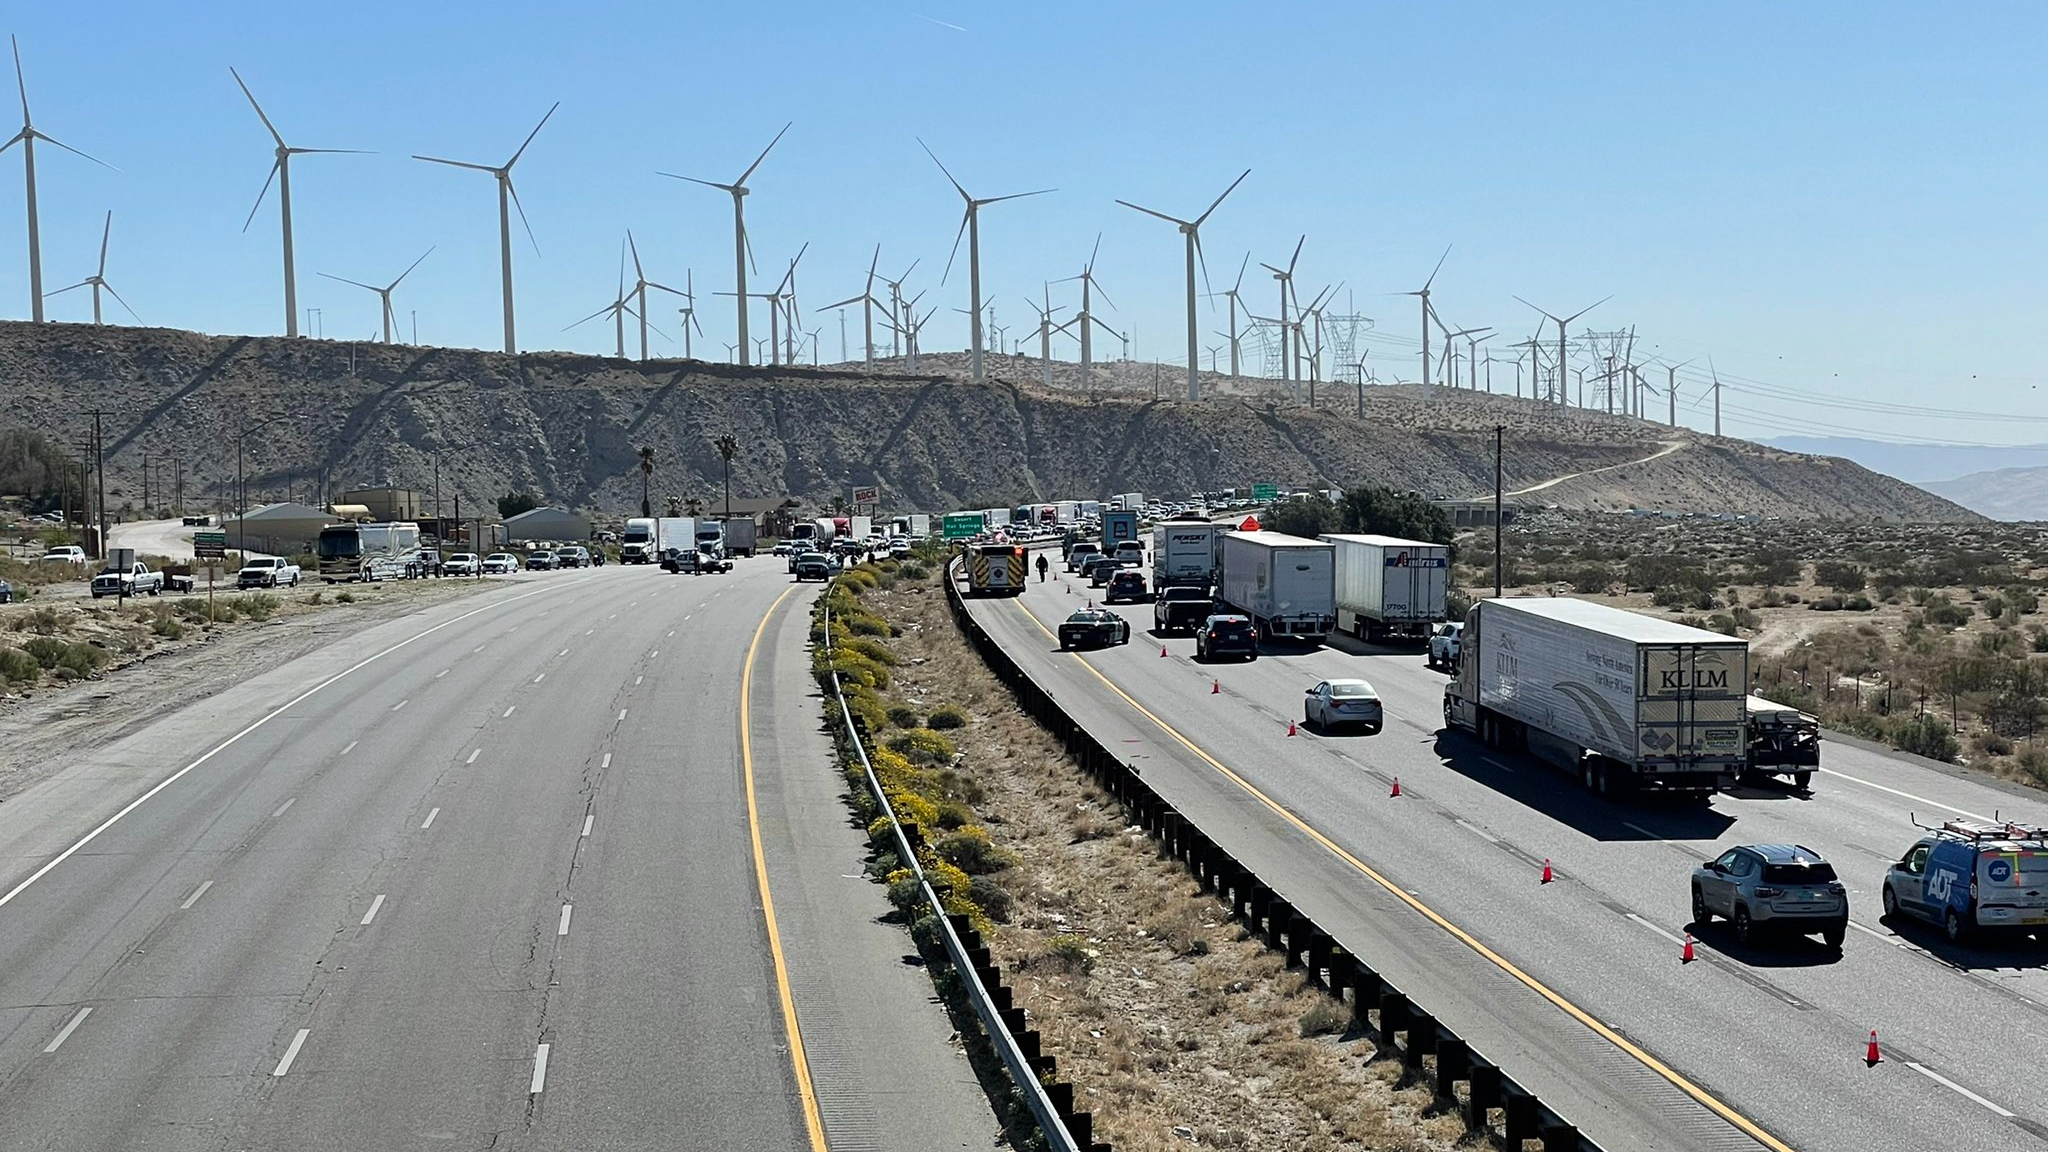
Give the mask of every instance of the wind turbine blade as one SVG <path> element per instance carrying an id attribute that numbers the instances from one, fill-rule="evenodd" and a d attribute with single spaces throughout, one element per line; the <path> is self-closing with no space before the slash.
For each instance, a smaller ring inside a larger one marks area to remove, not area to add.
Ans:
<path id="1" fill-rule="evenodd" d="M 921 147 L 926 151 L 928 155 L 941 170 L 963 198 L 971 203 L 973 199 L 938 159 L 921 138 L 916 138 Z"/>
<path id="2" fill-rule="evenodd" d="M 1300 254 L 1306 238 L 1304 233 L 1298 241 L 1293 255 L 1290 259 L 1287 271 L 1290 283 Z"/>
<path id="3" fill-rule="evenodd" d="M 260 118 L 280 148 L 286 147 L 284 140 L 262 109 L 251 91 L 235 69 L 231 65 L 230 72 Z M 25 119 L 26 121 L 26 99 L 24 89 L 23 98 Z M 17 48 L 17 69 L 19 74 L 18 46 Z"/>
<path id="4" fill-rule="evenodd" d="M 1433 270 L 1426 282 L 1423 291 L 1427 291 L 1433 283 L 1434 277 L 1440 270 L 1443 264 L 1447 258 L 1452 246 L 1448 245 L 1441 257 L 1438 264 Z"/>
<path id="5" fill-rule="evenodd" d="M 1188 221 L 1182 220 L 1151 209 L 1140 206 L 1130 202 L 1118 199 L 1114 202 L 1121 205 L 1181 226 L 1188 225 Z"/>
<path id="6" fill-rule="evenodd" d="M 874 279 L 879 260 L 879 245 L 877 243 L 868 273 L 864 293 L 871 294 Z"/>
<path id="7" fill-rule="evenodd" d="M 1262 262 L 1261 266 L 1275 274 L 1275 276 L 1284 279 L 1291 279 L 1291 274 L 1275 266 Z M 1414 295 L 1418 293 L 1406 293 L 1412 295 Z"/>
<path id="8" fill-rule="evenodd" d="M 520 217 L 523 226 L 528 233 L 530 242 L 537 258 L 540 254 L 535 236 L 525 215 L 514 185 L 510 178 L 509 169 L 502 174 L 509 195 Z"/>
<path id="9" fill-rule="evenodd" d="M 1232 295 L 1236 294 L 1241 287 L 1243 277 L 1249 262 L 1250 253 L 1247 252 L 1241 264 L 1240 271 L 1230 292 Z"/>
<path id="10" fill-rule="evenodd" d="M 733 185 L 719 183 L 698 178 L 670 173 L 657 171 L 657 175 L 699 184 L 719 189 L 730 193 L 736 189 Z"/>
<path id="11" fill-rule="evenodd" d="M 142 323 L 141 319 L 113 287 L 102 280 L 101 285 L 115 298 L 137 323 Z"/>
<path id="12" fill-rule="evenodd" d="M 1094 282 L 1091 275 L 1089 278 L 1089 282 L 1094 294 L 1099 295 L 1113 309 L 1117 308 L 1107 294 L 1098 283 Z"/>
<path id="13" fill-rule="evenodd" d="M 1209 207 L 1204 213 L 1197 217 L 1194 223 L 1197 227 L 1207 219 L 1223 201 L 1251 172 L 1248 167 Z"/>
<path id="14" fill-rule="evenodd" d="M 627 244 L 623 241 L 621 245 L 619 265 L 618 282 L 617 290 L 618 296 L 615 302 L 623 301 L 626 295 L 624 288 L 624 271 L 627 253 Z"/>
<path id="15" fill-rule="evenodd" d="M 295 147 L 286 149 L 293 154 L 377 154 L 372 150 L 321 148 L 300 148 Z"/>
<path id="16" fill-rule="evenodd" d="M 1005 195 L 981 200 L 979 204 L 986 205 L 1013 199 L 1027 197 L 1056 192 L 1057 188 L 1048 188 L 1022 193 Z"/>
<path id="17" fill-rule="evenodd" d="M 956 233 L 956 238 L 947 262 L 946 268 L 942 275 L 941 286 L 945 284 L 949 278 L 951 265 L 956 257 L 960 241 L 965 232 L 969 220 L 974 210 L 970 200 L 970 206 L 963 214 L 960 226 Z"/>
<path id="18" fill-rule="evenodd" d="M 1211 288 L 1206 268 L 1206 260 L 1198 229 L 1191 226 L 1190 231 L 1202 275 L 1205 292 L 1209 292 Z M 1213 303 L 1211 307 L 1213 311 Z"/>
<path id="19" fill-rule="evenodd" d="M 99 257 L 98 267 L 96 275 L 103 277 L 105 269 L 111 230 L 111 209 L 106 214 L 105 223 L 103 229 L 103 237 Z"/>
<path id="20" fill-rule="evenodd" d="M 119 171 L 117 168 L 91 155 L 64 143 L 38 130 L 34 135 L 47 143 L 86 159 L 112 171 Z"/>
<path id="21" fill-rule="evenodd" d="M 1601 304 L 1613 298 L 1613 294 L 1610 295 L 1590 305 L 1562 321 L 1562 323 L 1567 324 L 1597 307 Z"/>
<path id="22" fill-rule="evenodd" d="M 1092 267 L 1099 252 L 1100 242 L 1103 234 L 1099 231 L 1092 248 L 1090 256 L 1087 262 L 1084 266 L 1084 276 L 1092 274 Z"/>
<path id="23" fill-rule="evenodd" d="M 25 76 L 21 63 L 17 36 L 10 35 L 17 72 L 17 78 L 23 112 L 24 125 L 29 124 L 31 120 L 25 86 Z"/>
<path id="24" fill-rule="evenodd" d="M 612 314 L 618 306 L 615 302 L 606 306 L 564 328 L 565 332 L 591 320 Z"/>
<path id="25" fill-rule="evenodd" d="M 825 310 L 827 311 L 861 302 L 866 297 L 862 296 L 856 296 L 851 298 L 823 306 L 819 310 Z"/>
<path id="26" fill-rule="evenodd" d="M 0 153 L 3 153 L 14 145 L 21 142 L 28 137 L 29 129 L 25 128 L 16 134 L 3 144 L 0 144 Z"/>
<path id="27" fill-rule="evenodd" d="M 630 251 L 637 282 L 645 283 L 644 272 L 641 262 L 637 254 L 637 245 L 629 228 L 626 235 L 627 247 Z"/>
<path id="28" fill-rule="evenodd" d="M 383 291 L 376 286 L 344 278 L 320 271 L 319 276 L 375 292 Z"/>
<path id="29" fill-rule="evenodd" d="M 45 299 L 83 287 L 89 286 L 92 281 L 88 279 L 69 286 L 48 292 L 44 293 Z"/>
<path id="30" fill-rule="evenodd" d="M 655 281 L 640 281 L 644 287 L 663 291 L 684 298 L 687 294 Z"/>
<path id="31" fill-rule="evenodd" d="M 703 336 L 703 330 L 701 326 L 701 322 L 697 320 L 694 313 L 694 309 L 691 309 L 688 316 L 688 320 L 697 330 L 699 336 Z"/>
<path id="32" fill-rule="evenodd" d="M 753 274 L 758 275 L 759 271 L 751 245 L 751 238 L 750 233 L 742 229 L 742 238 L 748 263 Z"/>
<path id="33" fill-rule="evenodd" d="M 1537 311 L 1544 316 L 1554 321 L 1558 321 L 1558 318 L 1537 306 L 1516 295 L 1511 297 Z M 1540 333 L 1540 324 L 1539 326 L 1539 335 Z"/>
<path id="34" fill-rule="evenodd" d="M 542 118 L 504 167 L 508 171 L 512 168 L 541 129 L 559 107 L 561 102 L 557 101 Z"/>
<path id="35" fill-rule="evenodd" d="M 497 169 L 479 164 L 416 154 L 412 154 L 412 159 L 486 172 L 496 173 Z"/>
<path id="36" fill-rule="evenodd" d="M 775 137 L 757 158 L 741 175 L 735 182 L 735 186 L 744 186 L 745 182 L 765 159 L 767 155 L 793 124 L 792 120 L 786 123 L 783 129 L 779 131 Z"/>
<path id="37" fill-rule="evenodd" d="M 242 230 L 245 234 L 253 221 L 254 215 L 260 208 L 267 194 L 268 189 L 278 172 L 281 161 L 274 160 L 273 166 L 256 200 Z"/>
<path id="38" fill-rule="evenodd" d="M 417 268 L 437 246 L 432 246 L 418 258 L 395 280 L 391 284 L 386 291 L 392 291 L 409 275 L 411 271 Z"/>
<path id="39" fill-rule="evenodd" d="M 914 259 L 911 265 L 907 268 L 905 272 L 894 281 L 892 283 L 899 285 L 906 281 L 911 273 L 921 261 L 921 257 Z"/>

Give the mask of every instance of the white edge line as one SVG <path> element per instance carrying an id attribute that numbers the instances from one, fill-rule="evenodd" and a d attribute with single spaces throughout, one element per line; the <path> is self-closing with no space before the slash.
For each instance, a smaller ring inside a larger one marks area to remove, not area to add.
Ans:
<path id="1" fill-rule="evenodd" d="M 180 905 L 180 910 L 190 910 L 214 884 L 213 880 L 209 879 L 202 882 Z"/>
<path id="2" fill-rule="evenodd" d="M 618 714 L 617 720 L 622 721 L 626 718 L 628 709 L 621 709 Z"/>
<path id="3" fill-rule="evenodd" d="M 1681 843 L 1680 841 L 1659 837 L 1653 831 L 1628 821 L 1623 821 L 1623 826 L 1635 831 L 1648 838 L 1651 842 L 1665 844 Z"/>
<path id="4" fill-rule="evenodd" d="M 340 755 L 344 756 L 348 754 L 359 744 L 359 740 L 352 740 L 342 749 Z"/>
<path id="5" fill-rule="evenodd" d="M 1821 767 L 1821 772 L 1919 803 L 1946 810 L 1976 820 L 1991 821 L 1990 817 L 1983 816 L 1957 807 L 1910 793 L 1832 769 Z"/>
<path id="6" fill-rule="evenodd" d="M 365 926 L 370 925 L 386 900 L 386 894 L 377 894 L 359 924 Z"/>
<path id="7" fill-rule="evenodd" d="M 76 1013 L 72 1017 L 43 1050 L 45 1054 L 54 1053 L 69 1037 L 72 1033 L 89 1015 L 93 1010 L 90 1006 L 82 1008 Z"/>
<path id="8" fill-rule="evenodd" d="M 516 705 L 509 706 L 502 715 L 501 718 L 509 718 L 516 709 Z"/>
<path id="9" fill-rule="evenodd" d="M 1853 920 L 1847 921 L 1848 927 L 1889 943 L 1895 942 L 1890 934 L 1873 929 Z"/>
<path id="10" fill-rule="evenodd" d="M 434 807 L 430 811 L 420 826 L 420 830 L 425 830 L 431 827 L 441 810 L 441 807 Z"/>
<path id="11" fill-rule="evenodd" d="M 287 1074 L 309 1033 L 310 1029 L 304 1028 L 298 1030 L 285 1053 L 272 1073 L 272 1077 L 281 1077 Z"/>
<path id="12" fill-rule="evenodd" d="M 2014 1119 L 2014 1113 L 1917 1062 L 1906 1062 L 1908 1067 L 1912 1068 L 1925 1076 L 2006 1119 Z"/>
<path id="13" fill-rule="evenodd" d="M 400 710 L 409 704 L 409 698 L 404 698 L 390 709 L 394 712 Z"/>
<path id="14" fill-rule="evenodd" d="M 1491 843 L 1500 843 L 1499 838 L 1462 819 L 1455 819 L 1455 823 Z"/>
<path id="15" fill-rule="evenodd" d="M 544 1087 L 551 1044 L 543 1042 L 537 1045 L 529 1091 L 530 1096 L 540 1094 Z"/>
<path id="16" fill-rule="evenodd" d="M 644 676 L 637 676 L 636 674 L 635 686 L 640 686 L 644 680 Z"/>
<path id="17" fill-rule="evenodd" d="M 602 755 L 600 768 L 609 768 L 612 760 L 612 754 L 607 752 Z"/>
<path id="18" fill-rule="evenodd" d="M 538 683 L 544 680 L 546 674 L 544 673 L 537 674 L 532 683 Z"/>
<path id="19" fill-rule="evenodd" d="M 157 784 L 122 808 L 0 897 L 0 907 L 4 907 L 34 883 L 148 800 L 222 751 L 325 688 L 378 660 L 433 633 L 474 616 L 556 590 L 556 585 L 523 594 L 498 603 L 477 608 L 424 630 L 364 659 L 308 689 L 250 724 Z"/>
<path id="20" fill-rule="evenodd" d="M 1640 915 L 1631 912 L 1625 914 L 1628 919 L 1648 929 L 1673 944 L 1682 945 L 1683 941 Z"/>
<path id="21" fill-rule="evenodd" d="M 472 752 L 465 761 L 465 764 L 474 764 L 480 755 L 481 749 L 479 748 L 472 751 Z"/>
<path id="22" fill-rule="evenodd" d="M 582 828 L 581 837 L 587 837 L 590 835 L 594 821 L 594 814 L 587 814 Z"/>
<path id="23" fill-rule="evenodd" d="M 273 819 L 280 817 L 295 803 L 296 797 L 291 797 L 286 800 L 276 809 L 272 812 L 271 817 Z"/>
<path id="24" fill-rule="evenodd" d="M 563 903 L 558 928 L 558 936 L 566 936 L 569 930 L 573 906 L 569 903 Z"/>

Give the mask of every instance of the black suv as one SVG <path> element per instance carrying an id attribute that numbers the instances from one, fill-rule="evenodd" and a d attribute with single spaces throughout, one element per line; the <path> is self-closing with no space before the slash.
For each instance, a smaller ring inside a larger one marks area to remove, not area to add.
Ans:
<path id="1" fill-rule="evenodd" d="M 1227 656 L 1238 656 L 1249 662 L 1258 658 L 1257 629 L 1248 617 L 1231 614 L 1209 615 L 1196 632 L 1195 659 L 1199 662 Z"/>
<path id="2" fill-rule="evenodd" d="M 1206 588 L 1189 586 L 1170 586 L 1158 590 L 1154 603 L 1154 630 L 1162 635 L 1182 631 L 1192 632 L 1214 612 L 1214 604 Z"/>
<path id="3" fill-rule="evenodd" d="M 1148 591 L 1144 575 L 1139 569 L 1125 568 L 1114 571 L 1108 580 L 1104 603 L 1114 603 L 1119 601 L 1142 602 L 1148 598 Z"/>

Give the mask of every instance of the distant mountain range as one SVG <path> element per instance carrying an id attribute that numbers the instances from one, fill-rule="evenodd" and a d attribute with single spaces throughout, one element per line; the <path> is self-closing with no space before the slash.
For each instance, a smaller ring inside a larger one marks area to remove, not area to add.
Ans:
<path id="1" fill-rule="evenodd" d="M 1951 480 L 1921 482 L 1918 487 L 1944 497 L 1992 519 L 2010 521 L 2035 521 L 2048 519 L 2048 465 L 1999 469 L 1974 473 Z"/>
<path id="2" fill-rule="evenodd" d="M 1927 481 L 1953 481 L 1976 474 L 2001 470 L 2048 466 L 2048 444 L 2020 446 L 1968 446 L 1890 442 L 1848 437 L 1806 436 L 1792 435 L 1756 441 L 1785 451 L 1846 458 L 1868 468 L 1958 499 L 1953 493 L 1928 485 Z M 1975 509 L 1987 515 L 1994 515 L 1984 508 Z"/>

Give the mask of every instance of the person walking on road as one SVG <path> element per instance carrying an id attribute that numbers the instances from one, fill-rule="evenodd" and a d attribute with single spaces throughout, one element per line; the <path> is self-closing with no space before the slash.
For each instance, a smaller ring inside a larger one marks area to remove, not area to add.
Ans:
<path id="1" fill-rule="evenodd" d="M 1049 565 L 1047 557 L 1042 552 L 1037 558 L 1036 563 L 1036 567 L 1039 579 L 1042 584 L 1046 581 Z"/>

